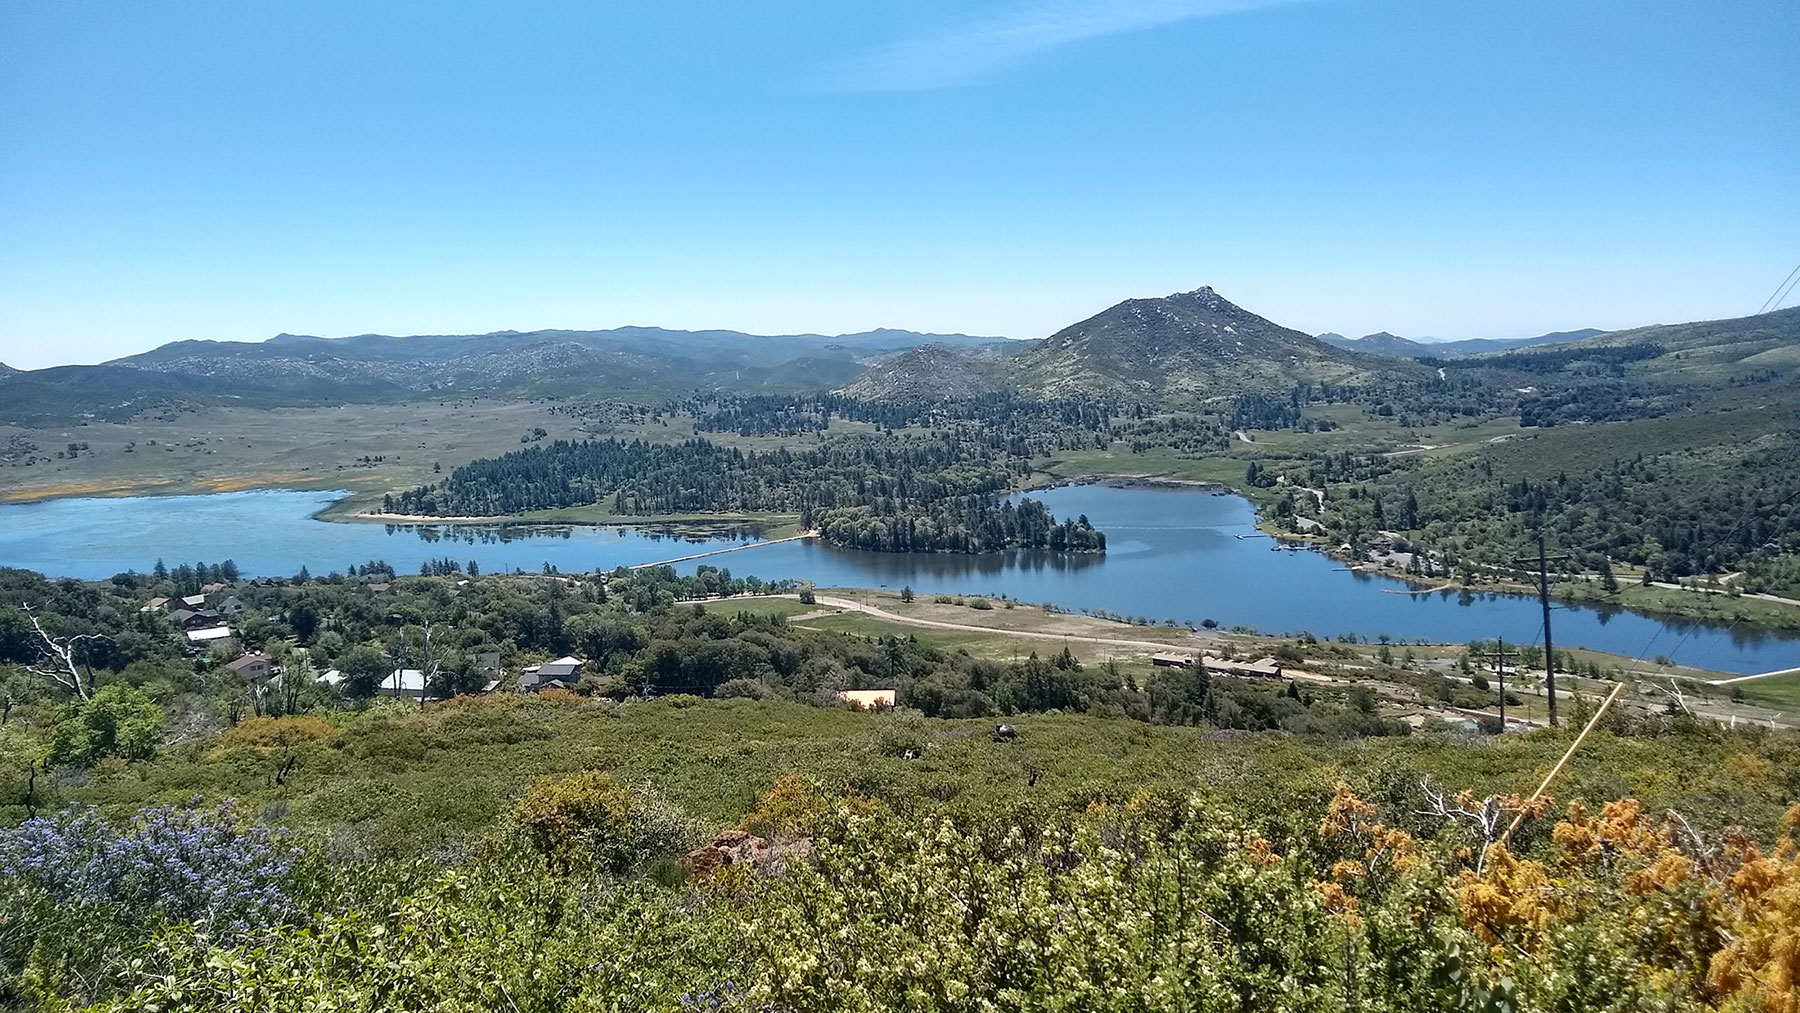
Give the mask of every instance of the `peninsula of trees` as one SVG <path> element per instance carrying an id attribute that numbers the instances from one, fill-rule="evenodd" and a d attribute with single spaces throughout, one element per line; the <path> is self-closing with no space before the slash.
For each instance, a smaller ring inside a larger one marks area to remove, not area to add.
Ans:
<path id="1" fill-rule="evenodd" d="M 940 551 L 970 553 L 1020 547 L 1080 552 L 1104 552 L 1106 537 L 1083 518 L 1058 522 L 1040 501 L 1005 499 L 1017 480 L 1030 472 L 1030 457 L 1009 453 L 1006 444 L 967 430 L 920 434 L 859 433 L 798 450 L 783 448 L 765 452 L 724 447 L 698 438 L 675 444 L 614 440 L 563 441 L 530 447 L 458 467 L 441 481 L 383 498 L 385 512 L 431 516 L 509 517 L 542 510 L 601 505 L 620 516 L 755 512 L 799 514 L 802 524 L 835 544 L 881 551 Z"/>

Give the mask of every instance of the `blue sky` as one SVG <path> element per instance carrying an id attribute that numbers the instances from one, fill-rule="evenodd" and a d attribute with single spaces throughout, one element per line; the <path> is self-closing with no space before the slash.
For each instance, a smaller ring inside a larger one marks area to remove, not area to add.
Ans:
<path id="1" fill-rule="evenodd" d="M 1300 329 L 1463 337 L 1742 315 L 1753 312 L 1800 257 L 1800 6 L 1791 0 L 1489 3 L 1436 0 L 914 0 L 910 2 L 509 2 L 87 3 L 15 0 L 0 7 L 0 360 L 24 367 L 105 359 L 180 338 L 258 340 L 276 333 L 431 333 L 634 324 L 836 333 L 880 326 L 1038 337 L 1126 298 L 1212 285 L 1245 307 Z"/>

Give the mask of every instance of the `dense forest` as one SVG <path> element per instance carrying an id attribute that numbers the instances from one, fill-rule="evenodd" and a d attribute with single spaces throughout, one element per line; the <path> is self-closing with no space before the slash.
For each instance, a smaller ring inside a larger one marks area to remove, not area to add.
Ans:
<path id="1" fill-rule="evenodd" d="M 675 445 L 616 440 L 556 441 L 461 466 L 439 482 L 384 499 L 387 512 L 441 516 L 504 516 L 555 508 L 605 504 L 617 515 L 633 516 L 731 512 L 799 513 L 803 527 L 817 526 L 825 539 L 876 550 L 977 552 L 1016 547 L 1092 552 L 1105 550 L 1104 536 L 1084 520 L 1057 523 L 1039 503 L 1027 499 L 1016 506 L 999 501 L 1030 469 L 1029 459 L 965 430 L 927 435 L 854 434 L 796 450 L 746 451 L 695 438 Z"/>

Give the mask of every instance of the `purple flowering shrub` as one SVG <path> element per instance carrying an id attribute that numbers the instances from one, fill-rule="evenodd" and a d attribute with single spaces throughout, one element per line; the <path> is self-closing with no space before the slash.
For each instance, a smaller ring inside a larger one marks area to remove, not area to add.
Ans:
<path id="1" fill-rule="evenodd" d="M 72 807 L 57 815 L 33 819 L 0 833 L 0 881 L 40 891 L 55 906 L 100 906 L 115 920 L 133 926 L 192 923 L 221 939 L 236 939 L 261 926 L 288 920 L 297 912 L 288 884 L 301 853 L 266 826 L 240 827 L 231 804 L 214 808 L 155 807 L 144 810 L 127 823 L 108 823 L 92 808 Z"/>

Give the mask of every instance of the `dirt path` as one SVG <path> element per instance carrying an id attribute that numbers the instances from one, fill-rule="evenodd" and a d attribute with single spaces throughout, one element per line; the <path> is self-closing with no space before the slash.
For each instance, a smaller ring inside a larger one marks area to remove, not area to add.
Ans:
<path id="1" fill-rule="evenodd" d="M 1196 643 L 1190 647 L 1173 643 L 1097 637 L 1053 632 L 1041 632 L 964 624 L 904 616 L 852 600 L 821 595 L 816 597 L 816 603 L 838 610 L 855 612 L 899 624 L 1038 640 L 1061 640 L 1107 646 L 1126 647 L 1153 652 L 1199 650 L 1200 636 L 1195 634 Z M 822 617 L 821 612 L 812 612 L 790 621 Z"/>
<path id="2" fill-rule="evenodd" d="M 1709 685 L 1727 685 L 1766 678 L 1790 675 L 1800 675 L 1800 668 L 1792 668 L 1713 681 Z"/>

